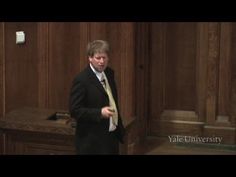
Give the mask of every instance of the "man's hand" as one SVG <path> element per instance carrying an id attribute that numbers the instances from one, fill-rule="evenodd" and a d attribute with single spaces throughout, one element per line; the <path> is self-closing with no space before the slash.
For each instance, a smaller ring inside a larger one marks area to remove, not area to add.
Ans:
<path id="1" fill-rule="evenodd" d="M 114 111 L 115 111 L 112 107 L 106 106 L 107 107 L 103 107 L 101 110 L 101 114 L 103 118 L 109 118 L 113 116 L 114 115 Z"/>

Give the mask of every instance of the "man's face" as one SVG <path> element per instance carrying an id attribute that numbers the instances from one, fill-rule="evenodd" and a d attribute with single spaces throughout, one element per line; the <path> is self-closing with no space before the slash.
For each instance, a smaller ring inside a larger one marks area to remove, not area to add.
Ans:
<path id="1" fill-rule="evenodd" d="M 109 58 L 108 57 L 106 53 L 95 53 L 93 57 L 89 57 L 89 60 L 92 65 L 95 69 L 95 70 L 99 72 L 103 72 L 106 68 L 107 67 Z"/>

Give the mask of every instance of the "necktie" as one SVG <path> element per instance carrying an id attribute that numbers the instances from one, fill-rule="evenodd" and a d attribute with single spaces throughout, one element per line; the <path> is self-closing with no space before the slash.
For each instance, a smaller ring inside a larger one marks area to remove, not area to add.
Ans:
<path id="1" fill-rule="evenodd" d="M 118 114 L 116 104 L 113 97 L 111 89 L 109 83 L 107 79 L 104 75 L 105 74 L 102 74 L 101 81 L 102 84 L 109 98 L 109 104 L 114 110 L 115 111 L 113 116 L 112 117 L 113 123 L 116 125 L 118 125 Z"/>

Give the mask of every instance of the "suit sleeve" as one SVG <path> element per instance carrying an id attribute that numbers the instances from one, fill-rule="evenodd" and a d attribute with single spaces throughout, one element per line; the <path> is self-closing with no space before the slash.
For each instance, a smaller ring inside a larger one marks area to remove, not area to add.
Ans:
<path id="1" fill-rule="evenodd" d="M 70 96 L 69 104 L 69 108 L 71 116 L 71 117 L 75 118 L 78 122 L 85 122 L 89 123 L 94 122 L 100 122 L 101 120 L 101 109 L 93 108 L 88 108 L 85 106 L 86 100 L 86 87 L 83 82 L 82 82 L 79 80 L 75 80 L 72 85 Z"/>

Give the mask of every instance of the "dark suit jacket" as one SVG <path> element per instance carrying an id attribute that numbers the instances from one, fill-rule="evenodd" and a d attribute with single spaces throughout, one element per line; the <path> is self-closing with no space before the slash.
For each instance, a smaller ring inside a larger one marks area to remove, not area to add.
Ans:
<path id="1" fill-rule="evenodd" d="M 76 145 L 78 153 L 94 152 L 95 153 L 106 153 L 106 146 L 108 139 L 106 138 L 109 133 L 109 119 L 101 118 L 101 108 L 105 106 L 109 106 L 109 98 L 102 85 L 89 65 L 86 69 L 85 69 L 74 79 L 71 90 L 69 106 L 71 117 L 75 118 L 77 122 L 76 129 Z M 116 85 L 114 79 L 114 73 L 111 68 L 107 67 L 105 71 L 104 71 L 106 75 L 112 91 L 113 96 L 117 106 L 118 112 L 118 124 L 117 128 L 114 132 L 114 137 L 122 143 L 123 143 L 123 137 L 125 133 L 125 130 L 123 126 L 119 111 L 119 108 L 117 100 L 117 92 Z"/>

